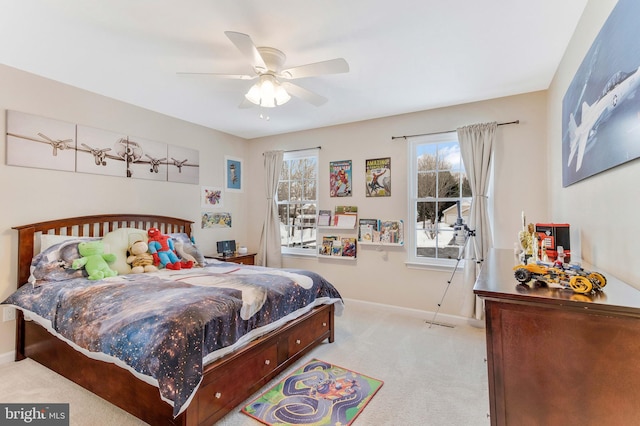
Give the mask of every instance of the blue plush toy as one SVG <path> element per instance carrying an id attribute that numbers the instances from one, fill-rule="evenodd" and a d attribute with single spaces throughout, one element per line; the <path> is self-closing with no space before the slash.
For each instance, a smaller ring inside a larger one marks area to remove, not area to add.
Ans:
<path id="1" fill-rule="evenodd" d="M 72 266 L 73 269 L 81 269 L 83 266 L 89 275 L 87 279 L 94 280 L 99 280 L 108 277 L 112 277 L 117 275 L 117 272 L 109 268 L 108 262 L 114 262 L 116 259 L 116 255 L 109 253 L 104 253 L 104 243 L 100 240 L 84 242 L 78 243 L 78 251 L 82 257 L 73 261 Z"/>

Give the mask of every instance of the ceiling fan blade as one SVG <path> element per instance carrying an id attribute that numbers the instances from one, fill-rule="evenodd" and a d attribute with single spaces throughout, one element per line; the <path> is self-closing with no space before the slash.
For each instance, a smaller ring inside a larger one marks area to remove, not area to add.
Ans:
<path id="1" fill-rule="evenodd" d="M 258 76 L 243 75 L 239 74 L 225 74 L 205 72 L 178 72 L 176 74 L 181 75 L 185 75 L 208 76 L 212 76 L 220 78 L 232 79 L 245 80 L 252 80 Z"/>
<path id="2" fill-rule="evenodd" d="M 329 100 L 322 96 L 289 82 L 282 82 L 281 84 L 289 94 L 304 100 L 316 106 L 321 106 Z"/>
<path id="3" fill-rule="evenodd" d="M 225 31 L 225 34 L 230 40 L 241 52 L 249 60 L 251 65 L 255 68 L 261 68 L 267 71 L 267 66 L 264 61 L 257 48 L 251 39 L 249 35 L 237 32 L 229 31 Z"/>
<path id="4" fill-rule="evenodd" d="M 341 58 L 336 58 L 336 59 L 319 62 L 295 67 L 284 70 L 280 73 L 283 78 L 294 79 L 315 76 L 329 74 L 345 73 L 349 71 L 349 66 L 345 59 Z"/>

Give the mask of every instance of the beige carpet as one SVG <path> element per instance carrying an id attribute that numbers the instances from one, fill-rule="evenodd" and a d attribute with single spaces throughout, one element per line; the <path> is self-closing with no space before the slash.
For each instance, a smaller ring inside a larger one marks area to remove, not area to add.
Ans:
<path id="1" fill-rule="evenodd" d="M 408 425 L 469 426 L 489 424 L 487 377 L 485 358 L 485 330 L 466 326 L 451 328 L 436 326 L 429 327 L 424 320 L 372 306 L 347 302 L 343 316 L 336 318 L 336 343 L 321 345 L 266 386 L 270 386 L 311 359 L 318 358 L 384 380 L 384 385 L 356 420 L 353 425 Z M 70 423 L 77 426 L 126 425 L 140 425 L 144 423 L 71 382 L 30 360 L 0 365 L 0 402 L 70 403 Z M 260 423 L 239 412 L 241 405 L 216 424 L 225 426 L 256 425 Z M 263 390 L 247 400 L 251 400 Z"/>

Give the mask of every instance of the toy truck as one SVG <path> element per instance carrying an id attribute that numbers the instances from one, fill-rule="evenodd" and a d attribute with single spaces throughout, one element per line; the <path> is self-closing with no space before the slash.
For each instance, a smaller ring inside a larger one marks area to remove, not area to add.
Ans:
<path id="1" fill-rule="evenodd" d="M 578 264 L 564 264 L 560 263 L 550 264 L 542 262 L 536 262 L 524 265 L 522 264 L 514 267 L 514 275 L 517 281 L 522 284 L 526 284 L 533 280 L 548 284 L 556 284 L 566 288 L 571 288 L 574 292 L 584 294 L 594 291 L 600 291 L 606 284 L 606 278 L 599 273 L 585 270 Z"/>

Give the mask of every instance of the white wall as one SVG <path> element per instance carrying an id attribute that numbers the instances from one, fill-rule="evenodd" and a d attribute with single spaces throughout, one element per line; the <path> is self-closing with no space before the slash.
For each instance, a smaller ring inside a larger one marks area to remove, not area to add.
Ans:
<path id="1" fill-rule="evenodd" d="M 215 253 L 215 240 L 233 238 L 244 241 L 246 237 L 245 195 L 235 193 L 226 194 L 224 209 L 233 213 L 233 228 L 226 230 L 200 229 L 200 185 L 193 185 L 17 167 L 5 165 L 6 149 L 0 150 L 0 244 L 0 299 L 4 299 L 16 289 L 17 261 L 17 232 L 10 227 L 42 220 L 101 213 L 149 213 L 186 218 L 195 221 L 194 235 L 199 246 L 205 252 Z M 202 185 L 224 187 L 223 166 L 225 154 L 245 158 L 248 143 L 242 139 L 172 118 L 7 67 L 0 65 L 0 130 L 2 145 L 6 147 L 6 110 L 15 110 L 74 123 L 110 130 L 197 150 L 200 157 L 200 181 Z M 0 322 L 0 355 L 13 349 L 15 322 Z"/>
<path id="2" fill-rule="evenodd" d="M 275 149 L 296 149 L 320 146 L 320 208 L 332 209 L 338 204 L 358 205 L 360 217 L 407 220 L 407 143 L 402 139 L 392 141 L 391 136 L 398 136 L 450 130 L 463 125 L 490 121 L 507 122 L 520 119 L 520 125 L 499 126 L 495 151 L 495 246 L 512 249 L 520 227 L 521 210 L 525 211 L 530 219 L 538 221 L 549 221 L 545 189 L 547 185 L 546 132 L 546 91 L 527 94 L 331 127 L 251 140 L 249 161 L 250 179 L 255 183 L 264 181 L 262 152 Z M 404 265 L 407 255 L 405 248 L 389 248 L 380 252 L 370 247 L 359 247 L 357 262 L 313 258 L 289 257 L 284 258 L 284 266 L 305 268 L 319 272 L 335 285 L 344 297 L 428 311 L 435 311 L 452 272 L 411 269 Z M 364 167 L 366 159 L 391 156 L 392 197 L 367 198 L 365 194 Z M 329 161 L 353 160 L 353 196 L 349 198 L 330 198 L 328 192 Z M 265 202 L 264 185 L 256 184 L 251 189 L 250 233 L 252 240 L 248 243 L 251 248 L 257 248 Z M 462 301 L 459 272 L 455 277 L 440 312 L 459 315 Z"/>
<path id="3" fill-rule="evenodd" d="M 567 222 L 571 224 L 572 253 L 578 251 L 582 259 L 608 275 L 612 275 L 640 289 L 640 263 L 637 255 L 640 226 L 637 213 L 640 208 L 638 184 L 640 180 L 640 163 L 637 159 L 562 189 L 562 167 L 561 160 L 562 140 L 562 99 L 577 70 L 601 28 L 616 4 L 617 0 L 591 0 L 588 4 L 549 89 L 548 102 L 549 177 L 549 190 L 552 219 L 557 222 Z"/>

